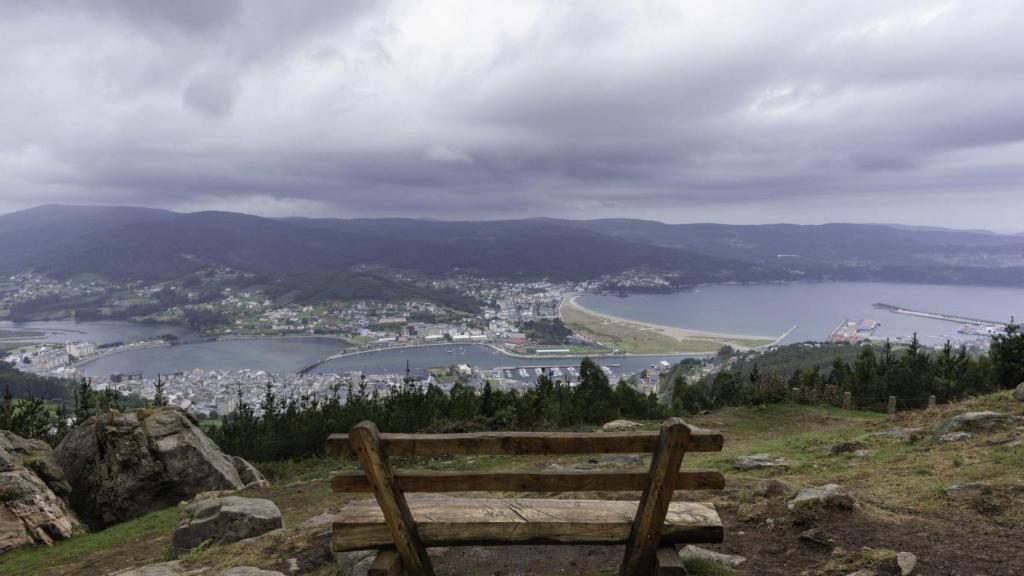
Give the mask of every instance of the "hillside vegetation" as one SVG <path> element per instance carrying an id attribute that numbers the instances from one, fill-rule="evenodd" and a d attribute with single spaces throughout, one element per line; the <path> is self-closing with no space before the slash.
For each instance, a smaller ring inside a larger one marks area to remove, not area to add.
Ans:
<path id="1" fill-rule="evenodd" d="M 727 439 L 722 453 L 687 455 L 683 467 L 722 469 L 727 479 L 726 491 L 677 493 L 676 499 L 712 500 L 726 523 L 726 543 L 712 548 L 748 558 L 733 571 L 720 566 L 691 564 L 692 574 L 719 574 L 843 576 L 864 568 L 888 575 L 898 551 L 916 554 L 919 574 L 942 575 L 985 574 L 994 576 L 1024 573 L 1024 557 L 1013 553 L 1024 536 L 1024 485 L 1019 474 L 1024 464 L 1024 430 L 1019 428 L 975 434 L 963 442 L 941 443 L 931 438 L 930 430 L 945 417 L 970 411 L 987 410 L 1024 414 L 1024 403 L 1013 401 L 1009 392 L 1001 392 L 928 410 L 907 412 L 889 418 L 880 414 L 792 404 L 730 408 L 690 419 L 695 425 L 719 428 Z M 273 499 L 284 513 L 286 529 L 247 541 L 194 552 L 185 561 L 187 566 L 217 568 L 246 564 L 279 570 L 294 557 L 306 574 L 332 574 L 335 567 L 326 546 L 330 512 L 357 495 L 331 494 L 327 480 L 330 470 L 353 467 L 353 463 L 315 458 L 263 466 L 274 482 L 272 487 L 247 489 L 243 494 Z M 19 551 L 0 557 L 0 572 L 11 576 L 93 574 L 166 560 L 179 509 L 170 509 L 47 548 Z M 621 555 L 621 547 L 454 548 L 436 556 L 436 569 L 443 574 L 480 574 L 480 566 L 487 565 L 487 574 L 613 574 Z M 466 457 L 418 462 L 400 461 L 401 467 L 442 469 L 541 469 L 555 462 L 569 468 L 580 464 L 600 468 L 624 466 L 613 459 L 578 457 Z M 858 505 L 851 511 L 838 510 L 809 523 L 799 521 L 785 510 L 785 498 L 800 488 L 838 482 L 854 496 Z M 763 452 L 786 459 L 790 466 L 742 472 L 732 467 L 735 458 Z M 787 494 L 766 499 L 752 495 L 760 483 L 768 478 L 785 483 Z M 969 483 L 984 483 L 985 491 L 973 496 L 950 497 L 943 489 Z M 857 440 L 870 455 L 830 454 L 831 445 Z M 870 435 L 894 429 L 920 427 L 926 432 L 909 440 Z M 595 494 L 543 494 L 584 499 Z M 601 497 L 636 498 L 636 494 L 618 493 Z"/>

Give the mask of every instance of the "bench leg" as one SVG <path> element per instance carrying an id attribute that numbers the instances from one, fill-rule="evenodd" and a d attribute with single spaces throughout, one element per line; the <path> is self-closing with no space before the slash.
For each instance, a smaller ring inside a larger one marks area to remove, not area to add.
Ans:
<path id="1" fill-rule="evenodd" d="M 435 576 L 432 565 L 420 538 L 406 500 L 396 481 L 387 457 L 381 447 L 379 431 L 374 423 L 366 421 L 354 426 L 350 432 L 350 439 L 366 476 L 373 486 L 375 496 L 398 552 L 401 557 L 403 569 L 412 576 Z"/>
<path id="2" fill-rule="evenodd" d="M 367 576 L 404 576 L 404 572 L 402 568 L 401 557 L 396 550 L 381 550 L 374 559 L 367 573 Z"/>
<path id="3" fill-rule="evenodd" d="M 656 557 L 655 576 L 689 576 L 677 550 L 671 546 L 666 546 L 658 549 L 656 553 Z"/>
<path id="4" fill-rule="evenodd" d="M 619 573 L 620 576 L 650 576 L 653 572 L 665 519 L 677 481 L 686 443 L 689 437 L 689 429 L 680 418 L 670 418 L 661 427 L 658 443 L 652 457 L 649 482 L 640 499 L 637 514 Z"/>

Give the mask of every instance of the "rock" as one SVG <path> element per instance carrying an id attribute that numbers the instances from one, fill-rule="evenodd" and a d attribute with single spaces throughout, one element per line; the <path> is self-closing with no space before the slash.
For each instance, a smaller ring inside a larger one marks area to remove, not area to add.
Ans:
<path id="1" fill-rule="evenodd" d="M 834 540 L 824 531 L 819 528 L 811 528 L 800 533 L 800 539 L 806 541 L 825 546 L 830 546 L 834 544 Z"/>
<path id="2" fill-rule="evenodd" d="M 1014 400 L 1024 402 L 1024 382 L 1022 382 L 1014 389 L 1012 393 L 1012 397 Z"/>
<path id="3" fill-rule="evenodd" d="M 827 510 L 853 510 L 855 502 L 852 496 L 838 484 L 828 484 L 822 486 L 801 489 L 797 496 L 787 503 L 787 508 L 801 517 L 806 518 L 814 517 Z"/>
<path id="4" fill-rule="evenodd" d="M 339 552 L 335 553 L 339 576 L 365 576 L 368 572 L 370 566 L 378 551 L 373 550 L 371 551 Z"/>
<path id="5" fill-rule="evenodd" d="M 1024 417 L 1001 413 L 987 411 L 985 412 L 971 412 L 948 418 L 939 423 L 935 428 L 933 434 L 936 439 L 953 432 L 964 431 L 990 431 L 1024 425 Z"/>
<path id="6" fill-rule="evenodd" d="M 95 416 L 71 431 L 54 451 L 55 458 L 64 470 L 73 489 L 71 506 L 90 527 L 100 528 L 139 516 L 154 510 L 175 505 L 202 492 L 239 489 L 244 486 L 232 458 L 224 454 L 195 424 L 191 417 L 177 408 L 162 407 L 121 413 L 114 411 Z"/>
<path id="7" fill-rule="evenodd" d="M 234 567 L 220 573 L 220 576 L 284 576 L 283 573 L 276 571 L 265 570 L 253 567 Z"/>
<path id="8" fill-rule="evenodd" d="M 896 562 L 902 576 L 908 576 L 912 574 L 917 564 L 917 557 L 913 554 L 909 552 L 898 552 L 896 558 Z"/>
<path id="9" fill-rule="evenodd" d="M 913 440 L 926 434 L 925 428 L 895 428 L 879 432 L 869 434 L 866 436 L 898 440 Z"/>
<path id="10" fill-rule="evenodd" d="M 950 432 L 939 437 L 938 440 L 941 443 L 951 443 L 969 439 L 973 436 L 969 433 L 965 432 Z"/>
<path id="11" fill-rule="evenodd" d="M 756 486 L 753 493 L 756 497 L 766 498 L 787 497 L 793 493 L 793 488 L 787 484 L 777 479 L 767 479 L 759 481 Z"/>
<path id="12" fill-rule="evenodd" d="M 864 448 L 864 445 L 858 441 L 847 441 L 833 445 L 829 450 L 830 455 L 836 455 L 855 452 Z"/>
<path id="13" fill-rule="evenodd" d="M 581 466 L 596 467 L 628 467 L 643 466 L 643 460 L 639 455 L 631 454 L 610 454 L 608 455 L 601 455 L 589 460 L 587 464 L 574 466 L 579 470 Z"/>
<path id="14" fill-rule="evenodd" d="M 746 561 L 745 557 L 738 555 L 733 555 L 721 553 L 709 550 L 692 545 L 687 545 L 679 550 L 679 555 L 682 560 L 695 559 L 699 559 L 724 564 L 731 567 L 735 567 Z"/>
<path id="15" fill-rule="evenodd" d="M 199 501 L 189 505 L 182 512 L 182 517 L 175 530 L 173 541 L 173 549 L 180 554 L 208 541 L 212 545 L 225 544 L 242 540 L 282 528 L 281 512 L 271 500 L 233 496 L 226 497 Z"/>
<path id="16" fill-rule="evenodd" d="M 872 570 L 866 569 L 862 569 L 864 570 L 859 570 L 853 573 L 848 574 L 847 576 L 876 576 L 876 572 Z"/>
<path id="17" fill-rule="evenodd" d="M 853 452 L 854 457 L 859 458 L 866 458 L 875 455 L 876 451 L 868 449 L 860 449 L 862 450 L 857 450 Z"/>
<path id="18" fill-rule="evenodd" d="M 763 453 L 736 458 L 733 462 L 733 468 L 740 470 L 746 470 L 779 467 L 788 467 L 791 462 L 781 457 L 775 457 L 769 454 Z"/>
<path id="19" fill-rule="evenodd" d="M 327 511 L 309 518 L 296 526 L 297 529 L 302 530 L 331 525 L 339 516 L 338 512 Z"/>
<path id="20" fill-rule="evenodd" d="M 760 500 L 750 503 L 741 503 L 737 509 L 737 519 L 742 522 L 762 522 L 768 517 L 769 511 L 768 502 L 764 500 Z"/>
<path id="21" fill-rule="evenodd" d="M 189 570 L 183 567 L 179 561 L 171 561 L 134 568 L 130 568 L 110 573 L 107 576 L 197 576 L 206 572 L 203 568 Z"/>
<path id="22" fill-rule="evenodd" d="M 953 485 L 943 488 L 944 493 L 949 497 L 958 499 L 975 497 L 988 494 L 992 492 L 991 486 L 983 483 L 967 483 L 969 484 Z"/>
<path id="23" fill-rule="evenodd" d="M 246 486 L 261 482 L 265 483 L 267 479 L 253 465 L 244 459 L 238 456 L 232 456 L 234 466 L 242 483 Z"/>
<path id="24" fill-rule="evenodd" d="M 20 547 L 40 544 L 51 545 L 54 541 L 69 538 L 80 525 L 77 517 L 69 508 L 65 498 L 71 492 L 60 468 L 53 459 L 50 447 L 43 441 L 26 439 L 7 431 L 0 431 L 0 553 Z"/>
<path id="25" fill-rule="evenodd" d="M 627 431 L 633 430 L 642 426 L 639 423 L 622 419 L 617 419 L 604 424 L 600 427 L 600 431 L 606 432 Z"/>

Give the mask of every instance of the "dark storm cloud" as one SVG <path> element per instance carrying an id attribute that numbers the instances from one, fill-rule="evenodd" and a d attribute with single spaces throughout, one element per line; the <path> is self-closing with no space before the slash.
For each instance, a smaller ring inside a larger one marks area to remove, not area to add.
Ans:
<path id="1" fill-rule="evenodd" d="M 1023 227 L 1014 215 L 1024 213 L 1024 117 L 1017 111 L 1024 98 L 1024 9 L 1016 3 L 863 2 L 845 5 L 799 2 L 383 2 L 159 1 L 0 2 L 0 123 L 0 212 L 45 202 L 118 203 L 190 209 L 221 208 L 272 214 L 403 215 L 458 218 L 539 215 L 652 217 L 664 220 L 797 221 L 878 220 L 1010 229 Z"/>

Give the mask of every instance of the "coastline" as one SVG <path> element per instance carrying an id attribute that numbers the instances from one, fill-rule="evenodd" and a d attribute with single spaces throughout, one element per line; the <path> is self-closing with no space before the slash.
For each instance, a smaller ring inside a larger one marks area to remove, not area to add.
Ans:
<path id="1" fill-rule="evenodd" d="M 656 324 L 633 320 L 595 311 L 582 305 L 577 301 L 581 294 L 572 294 L 563 299 L 563 306 L 567 305 L 579 312 L 610 321 L 634 326 L 641 329 L 650 330 L 679 340 L 692 339 L 702 339 L 728 341 L 733 340 L 761 340 L 769 342 L 776 342 L 781 336 L 765 336 L 734 334 L 699 330 Z"/>

